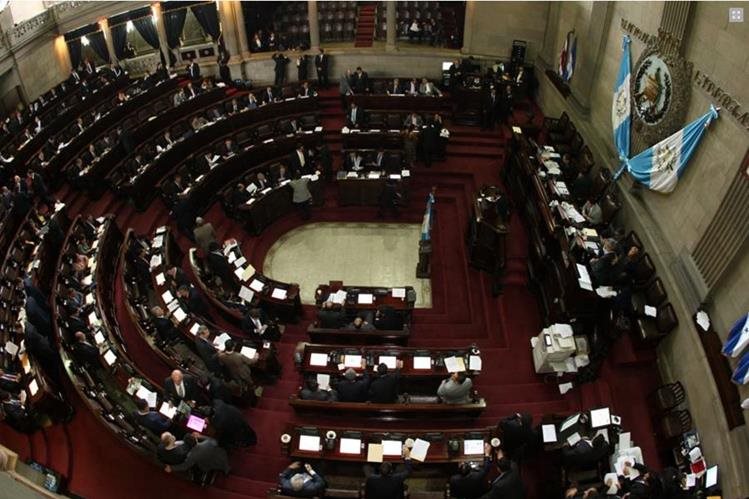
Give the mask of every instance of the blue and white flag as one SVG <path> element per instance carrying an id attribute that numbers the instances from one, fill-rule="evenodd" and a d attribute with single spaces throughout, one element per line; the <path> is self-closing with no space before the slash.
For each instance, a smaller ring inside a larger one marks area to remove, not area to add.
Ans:
<path id="1" fill-rule="evenodd" d="M 623 51 L 620 65 L 616 80 L 612 105 L 612 125 L 615 145 L 621 162 L 623 163 L 629 158 L 630 150 L 630 135 L 631 113 L 630 91 L 631 71 L 630 38 L 626 34 L 623 39 Z"/>
<path id="2" fill-rule="evenodd" d="M 732 381 L 740 385 L 747 384 L 749 381 L 749 351 L 743 355 L 736 368 L 732 377 Z"/>
<path id="3" fill-rule="evenodd" d="M 711 105 L 710 110 L 704 115 L 689 124 L 684 128 L 627 161 L 626 168 L 635 180 L 643 184 L 652 190 L 664 193 L 668 193 L 673 191 L 679 178 L 683 175 L 689 160 L 695 150 L 707 127 L 713 119 L 718 118 L 718 110 Z M 623 168 L 616 175 L 617 179 L 621 173 Z"/>
<path id="4" fill-rule="evenodd" d="M 559 56 L 558 75 L 565 81 L 569 81 L 571 78 L 575 68 L 576 60 L 576 37 L 573 30 L 567 33 L 561 52 Z"/>
<path id="5" fill-rule="evenodd" d="M 749 312 L 735 322 L 730 331 L 727 339 L 723 347 L 722 351 L 724 355 L 732 357 L 738 357 L 741 353 L 749 344 Z"/>

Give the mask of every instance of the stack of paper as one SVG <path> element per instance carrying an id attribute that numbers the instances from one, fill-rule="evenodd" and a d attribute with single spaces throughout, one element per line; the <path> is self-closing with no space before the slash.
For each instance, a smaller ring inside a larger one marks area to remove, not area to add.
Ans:
<path id="1" fill-rule="evenodd" d="M 160 407 L 159 412 L 171 420 L 177 412 L 177 408 L 172 406 L 167 402 L 163 402 Z"/>
<path id="2" fill-rule="evenodd" d="M 593 290 L 592 283 L 590 276 L 586 267 L 580 264 L 576 264 L 577 271 L 579 276 L 578 281 L 580 287 L 587 290 L 591 291 Z"/>
<path id="3" fill-rule="evenodd" d="M 250 283 L 249 287 L 253 290 L 257 292 L 261 292 L 264 288 L 264 283 L 258 279 L 255 279 Z"/>
<path id="4" fill-rule="evenodd" d="M 223 332 L 218 336 L 214 338 L 213 343 L 219 351 L 224 351 L 225 349 L 225 345 L 226 341 L 233 339 L 227 333 Z"/>
<path id="5" fill-rule="evenodd" d="M 280 300 L 285 300 L 287 296 L 287 290 L 282 288 L 274 288 L 271 294 L 272 298 Z"/>
<path id="6" fill-rule="evenodd" d="M 248 288 L 244 286 L 241 286 L 239 293 L 239 297 L 248 304 L 251 303 L 254 297 L 254 292 L 252 291 Z"/>
<path id="7" fill-rule="evenodd" d="M 450 373 L 458 372 L 462 372 L 466 371 L 465 361 L 462 357 L 458 357 L 452 356 L 453 357 L 448 357 L 444 359 L 446 370 Z"/>
<path id="8" fill-rule="evenodd" d="M 240 351 L 240 354 L 246 357 L 251 360 L 254 359 L 258 351 L 254 348 L 243 346 Z"/>
<path id="9" fill-rule="evenodd" d="M 474 371 L 481 371 L 482 367 L 482 360 L 480 356 L 476 355 L 470 355 L 469 358 L 469 370 Z"/>
<path id="10" fill-rule="evenodd" d="M 358 304 L 372 305 L 374 298 L 373 294 L 369 293 L 360 293 L 358 296 Z"/>
<path id="11" fill-rule="evenodd" d="M 395 298 L 405 299 L 406 295 L 406 288 L 392 288 L 392 297 Z"/>
<path id="12" fill-rule="evenodd" d="M 368 446 L 367 458 L 367 462 L 372 462 L 379 463 L 383 462 L 383 444 L 369 443 Z"/>
<path id="13" fill-rule="evenodd" d="M 410 454 L 411 459 L 421 462 L 425 462 L 426 458 L 430 444 L 429 442 L 421 439 L 417 438 L 414 443 L 413 447 Z"/>
<path id="14" fill-rule="evenodd" d="M 344 290 L 340 290 L 335 293 L 331 293 L 328 298 L 328 302 L 329 301 L 336 304 L 344 304 L 345 301 L 347 296 L 347 292 Z"/>

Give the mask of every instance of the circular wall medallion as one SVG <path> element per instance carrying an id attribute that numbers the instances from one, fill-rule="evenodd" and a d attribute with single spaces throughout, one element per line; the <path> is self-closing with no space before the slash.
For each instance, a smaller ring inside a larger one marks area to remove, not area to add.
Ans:
<path id="1" fill-rule="evenodd" d="M 664 53 L 652 46 L 646 48 L 636 64 L 632 77 L 630 100 L 633 108 L 633 133 L 640 137 L 640 150 L 647 148 L 674 133 L 684 124 L 691 90 L 691 66 L 676 54 Z M 621 98 L 621 106 L 623 107 L 629 104 L 625 98 Z M 620 100 L 618 96 L 616 106 L 620 106 Z M 634 155 L 640 151 L 631 151 Z"/>

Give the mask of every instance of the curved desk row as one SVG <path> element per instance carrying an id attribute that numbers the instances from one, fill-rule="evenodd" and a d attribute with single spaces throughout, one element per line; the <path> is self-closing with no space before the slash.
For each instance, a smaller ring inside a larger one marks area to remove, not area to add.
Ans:
<path id="1" fill-rule="evenodd" d="M 406 325 L 403 329 L 395 330 L 383 330 L 379 329 L 371 330 L 364 330 L 344 327 L 336 328 L 330 328 L 318 327 L 318 324 L 309 324 L 307 331 L 310 341 L 317 343 L 346 345 L 406 345 L 410 334 L 410 329 Z"/>
<path id="2" fill-rule="evenodd" d="M 387 404 L 383 403 L 304 400 L 295 395 L 291 395 L 288 402 L 296 412 L 320 415 L 327 415 L 333 413 L 354 416 L 365 416 L 369 418 L 385 421 L 412 418 L 461 418 L 478 417 L 486 407 L 486 401 L 482 398 L 477 398 L 474 402 L 463 404 L 442 404 L 437 397 L 419 397 L 418 400 Z"/>
<path id="3" fill-rule="evenodd" d="M 188 155 L 193 151 L 226 135 L 237 132 L 249 125 L 283 115 L 309 112 L 318 108 L 317 98 L 291 98 L 284 101 L 241 112 L 229 117 L 224 117 L 190 134 L 189 140 L 181 140 L 169 149 L 162 153 L 149 164 L 136 176 L 121 183 L 120 187 L 122 192 L 133 200 L 137 208 L 142 210 L 152 201 L 157 192 L 150 187 L 158 184 L 165 177 L 174 171 L 174 165 L 178 163 L 180 159 Z"/>

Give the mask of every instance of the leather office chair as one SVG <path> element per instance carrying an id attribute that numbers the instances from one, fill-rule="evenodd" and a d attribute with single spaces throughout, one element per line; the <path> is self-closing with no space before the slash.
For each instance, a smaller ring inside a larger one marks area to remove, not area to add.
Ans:
<path id="1" fill-rule="evenodd" d="M 632 305 L 634 310 L 638 311 L 642 311 L 645 305 L 649 305 L 655 307 L 662 305 L 667 299 L 667 293 L 661 280 L 656 277 L 647 287 L 643 292 L 634 294 L 632 297 Z"/>
<path id="2" fill-rule="evenodd" d="M 634 231 L 630 231 L 626 238 L 624 243 L 627 248 L 631 248 L 633 246 L 637 247 L 638 249 L 642 251 L 644 246 L 638 235 Z"/>
<path id="3" fill-rule="evenodd" d="M 592 153 L 587 145 L 584 145 L 580 151 L 578 155 L 578 171 L 585 173 L 591 170 L 595 164 Z"/>
<path id="4" fill-rule="evenodd" d="M 634 283 L 636 288 L 641 289 L 647 286 L 656 273 L 656 270 L 652 261 L 648 254 L 644 253 L 638 262 L 634 272 Z"/>
<path id="5" fill-rule="evenodd" d="M 614 197 L 613 193 L 609 193 L 601 199 L 600 204 L 602 212 L 602 226 L 608 226 L 612 221 L 621 208 L 621 203 L 617 201 Z"/>
<path id="6" fill-rule="evenodd" d="M 649 395 L 648 399 L 656 412 L 660 414 L 670 411 L 685 401 L 686 396 L 684 388 L 680 381 L 677 382 L 666 384 L 659 387 Z"/>
<path id="7" fill-rule="evenodd" d="M 387 116 L 387 128 L 393 130 L 400 130 L 402 127 L 403 120 L 399 114 L 389 113 Z"/>
<path id="8" fill-rule="evenodd" d="M 600 198 L 608 188 L 611 182 L 611 175 L 608 169 L 603 168 L 599 168 L 597 172 L 594 173 L 592 181 L 591 194 L 596 199 Z"/>
<path id="9" fill-rule="evenodd" d="M 319 123 L 317 116 L 313 115 L 305 115 L 301 117 L 298 120 L 301 127 L 306 130 L 309 129 L 314 129 Z"/>
<path id="10" fill-rule="evenodd" d="M 570 122 L 569 117 L 566 112 L 563 112 L 559 118 L 549 118 L 551 117 L 544 118 L 544 126 L 549 134 L 554 133 L 560 133 L 567 130 Z"/>
<path id="11" fill-rule="evenodd" d="M 690 412 L 687 410 L 678 410 L 676 411 L 672 411 L 661 418 L 661 429 L 663 438 L 667 440 L 677 439 L 684 433 L 688 431 L 692 428 L 692 420 Z"/>
<path id="12" fill-rule="evenodd" d="M 262 124 L 256 128 L 256 133 L 259 140 L 265 140 L 270 138 L 274 136 L 274 131 L 272 126 L 268 124 Z"/>
<path id="13" fill-rule="evenodd" d="M 370 127 L 376 129 L 385 127 L 385 121 L 384 117 L 382 113 L 378 113 L 372 112 L 368 117 L 368 123 Z"/>
<path id="14" fill-rule="evenodd" d="M 638 337 L 641 341 L 648 343 L 658 342 L 670 333 L 674 329 L 678 326 L 678 319 L 672 306 L 669 302 L 657 308 L 656 317 L 638 317 L 635 323 L 635 330 Z"/>

